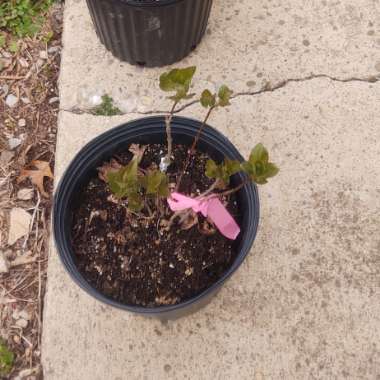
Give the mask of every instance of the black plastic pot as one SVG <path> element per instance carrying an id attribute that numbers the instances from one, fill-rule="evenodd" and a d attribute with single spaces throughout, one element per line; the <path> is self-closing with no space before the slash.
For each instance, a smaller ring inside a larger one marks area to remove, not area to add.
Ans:
<path id="1" fill-rule="evenodd" d="M 53 219 L 53 227 L 56 244 L 61 260 L 74 281 L 88 293 L 97 299 L 109 305 L 136 313 L 163 318 L 172 319 L 191 313 L 206 304 L 228 278 L 234 273 L 244 260 L 251 248 L 257 232 L 259 217 L 259 200 L 256 185 L 247 185 L 238 192 L 237 196 L 239 211 L 242 216 L 240 224 L 241 232 L 238 238 L 234 243 L 238 254 L 232 266 L 217 282 L 197 296 L 175 305 L 148 308 L 122 304 L 103 295 L 88 283 L 77 269 L 70 235 L 73 213 L 76 203 L 76 197 L 81 187 L 87 183 L 90 177 L 96 175 L 96 168 L 103 162 L 119 152 L 126 151 L 131 143 L 147 144 L 152 143 L 164 143 L 166 139 L 163 117 L 150 117 L 136 120 L 117 127 L 101 135 L 90 142 L 76 155 L 63 176 L 56 192 L 54 200 Z M 213 128 L 207 126 L 199 141 L 198 149 L 205 151 L 215 160 L 222 161 L 224 157 L 241 160 L 243 159 L 237 150 L 226 138 Z M 200 121 L 175 116 L 172 123 L 173 142 L 190 145 L 193 139 L 201 125 Z M 237 174 L 232 179 L 232 184 L 236 185 L 246 178 L 244 174 Z"/>
<path id="2" fill-rule="evenodd" d="M 169 65 L 180 60 L 189 54 L 200 42 L 205 32 L 213 0 L 152 0 L 147 2 L 135 0 L 87 0 L 88 5 L 97 34 L 101 41 L 112 54 L 121 60 L 137 65 L 141 65 L 149 67 Z"/>

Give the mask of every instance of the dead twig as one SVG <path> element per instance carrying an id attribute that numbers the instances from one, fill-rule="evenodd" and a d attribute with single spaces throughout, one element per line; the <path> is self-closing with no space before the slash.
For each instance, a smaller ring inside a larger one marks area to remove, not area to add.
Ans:
<path id="1" fill-rule="evenodd" d="M 22 246 L 23 250 L 25 250 L 30 234 L 33 228 L 35 218 L 36 218 L 37 211 L 39 207 L 41 200 L 41 199 L 38 189 L 37 192 L 37 198 L 38 196 L 37 202 L 34 208 L 34 210 L 32 216 L 31 222 L 30 222 L 28 234 L 26 236 L 24 242 Z M 37 224 L 37 232 L 38 230 L 38 222 Z M 37 234 L 36 237 L 37 239 Z"/>
<path id="2" fill-rule="evenodd" d="M 22 80 L 26 78 L 25 76 L 0 76 L 0 79 L 3 80 Z"/>

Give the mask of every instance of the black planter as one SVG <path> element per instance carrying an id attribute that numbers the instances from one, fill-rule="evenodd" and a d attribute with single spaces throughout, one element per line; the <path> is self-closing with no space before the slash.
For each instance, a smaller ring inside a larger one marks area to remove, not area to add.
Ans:
<path id="1" fill-rule="evenodd" d="M 164 122 L 164 117 L 152 117 L 141 119 L 122 125 L 103 134 L 91 141 L 78 153 L 69 166 L 62 178 L 55 195 L 53 213 L 53 227 L 56 244 L 61 260 L 74 281 L 83 289 L 92 296 L 105 303 L 118 308 L 141 314 L 163 318 L 175 318 L 193 312 L 206 304 L 228 278 L 234 273 L 244 260 L 251 248 L 257 232 L 259 217 L 259 200 L 256 185 L 247 185 L 238 192 L 237 196 L 239 211 L 242 216 L 240 224 L 241 232 L 238 238 L 233 244 L 238 253 L 234 263 L 226 273 L 217 282 L 197 296 L 175 305 L 148 308 L 122 304 L 105 296 L 91 286 L 84 278 L 76 267 L 74 253 L 72 248 L 70 235 L 72 220 L 72 211 L 75 206 L 76 197 L 81 187 L 87 183 L 90 177 L 96 175 L 96 168 L 103 162 L 110 159 L 116 153 L 127 150 L 131 143 L 147 144 L 152 143 L 162 143 L 166 141 Z M 207 126 L 199 142 L 198 148 L 208 153 L 215 161 L 222 161 L 224 157 L 241 160 L 241 156 L 235 147 L 222 135 L 214 129 Z M 201 123 L 195 120 L 179 117 L 174 117 L 172 125 L 173 143 L 182 143 L 190 145 Z M 244 180 L 245 175 L 239 173 L 231 179 L 234 186 Z"/>
<path id="2" fill-rule="evenodd" d="M 168 65 L 180 60 L 190 53 L 200 42 L 205 32 L 213 0 L 166 0 L 143 2 L 136 0 L 87 0 L 88 5 L 97 34 L 104 45 L 115 56 L 121 60 L 137 65 L 151 67 Z"/>

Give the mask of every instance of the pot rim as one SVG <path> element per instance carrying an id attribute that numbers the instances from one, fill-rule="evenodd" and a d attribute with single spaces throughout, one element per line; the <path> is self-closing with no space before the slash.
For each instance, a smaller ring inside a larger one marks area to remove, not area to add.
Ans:
<path id="1" fill-rule="evenodd" d="M 106 296 L 87 282 L 76 266 L 74 261 L 70 242 L 66 238 L 64 231 L 65 220 L 62 216 L 62 200 L 66 205 L 72 197 L 72 189 L 80 177 L 69 174 L 77 167 L 78 172 L 80 165 L 78 161 L 83 161 L 86 156 L 91 156 L 91 151 L 94 152 L 120 133 L 126 131 L 132 134 L 140 128 L 155 128 L 159 126 L 164 133 L 165 116 L 153 116 L 138 119 L 122 124 L 105 132 L 91 140 L 83 147 L 79 151 L 70 162 L 60 180 L 54 195 L 53 206 L 53 233 L 57 250 L 64 267 L 74 282 L 90 295 L 104 303 L 117 308 L 139 314 L 152 316 L 180 310 L 196 303 L 219 288 L 242 264 L 251 249 L 257 233 L 260 212 L 258 191 L 256 185 L 251 183 L 242 188 L 239 192 L 244 191 L 250 202 L 252 216 L 249 221 L 246 235 L 241 247 L 234 261 L 227 271 L 217 281 L 197 295 L 193 297 L 174 305 L 165 305 L 154 307 L 147 307 L 123 304 Z M 207 142 L 211 145 L 213 139 L 226 146 L 235 157 L 242 160 L 243 158 L 233 144 L 222 134 L 207 124 L 202 135 L 202 140 Z M 175 116 L 172 121 L 173 131 L 178 128 L 183 128 L 182 135 L 193 136 L 202 123 L 194 119 Z M 244 180 L 245 174 L 239 172 L 238 176 L 240 180 Z M 91 170 L 88 166 L 81 170 Z"/>
<path id="2" fill-rule="evenodd" d="M 152 0 L 151 2 L 143 2 L 136 0 L 113 0 L 127 5 L 136 7 L 141 8 L 157 8 L 170 5 L 176 4 L 185 1 L 193 1 L 191 0 L 162 0 L 156 1 Z"/>

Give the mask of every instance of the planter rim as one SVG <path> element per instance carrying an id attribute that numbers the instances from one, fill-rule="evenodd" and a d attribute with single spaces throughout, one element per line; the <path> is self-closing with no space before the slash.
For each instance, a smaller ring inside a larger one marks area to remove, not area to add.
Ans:
<path id="1" fill-rule="evenodd" d="M 115 1 L 128 5 L 140 8 L 145 8 L 154 7 L 156 8 L 174 4 L 179 3 L 185 1 L 193 1 L 191 0 L 163 0 L 155 1 L 153 0 L 149 2 L 143 2 L 136 0 L 112 0 Z"/>
<path id="2" fill-rule="evenodd" d="M 197 295 L 191 298 L 174 305 L 168 305 L 153 307 L 147 307 L 123 304 L 106 296 L 87 282 L 76 266 L 74 262 L 69 243 L 64 234 L 64 226 L 65 222 L 62 217 L 58 218 L 58 214 L 62 214 L 62 208 L 66 206 L 71 195 L 70 189 L 80 176 L 81 170 L 89 170 L 84 163 L 91 153 L 107 145 L 112 138 L 118 138 L 121 133 L 137 137 L 146 136 L 136 134 L 141 127 L 148 126 L 152 129 L 159 127 L 164 129 L 165 116 L 153 116 L 138 119 L 122 124 L 107 131 L 89 141 L 75 156 L 70 162 L 60 180 L 54 195 L 53 206 L 53 232 L 57 250 L 64 267 L 76 284 L 99 301 L 117 308 L 139 314 L 152 316 L 175 311 L 190 306 L 216 290 L 240 267 L 250 250 L 257 234 L 260 210 L 257 186 L 251 183 L 242 188 L 239 192 L 244 191 L 251 202 L 254 210 L 254 216 L 249 220 L 248 237 L 231 266 L 217 281 Z M 243 158 L 233 144 L 222 134 L 207 124 L 201 137 L 203 141 L 216 140 L 226 145 L 236 158 L 243 160 Z M 173 129 L 177 127 L 181 128 L 180 133 L 186 136 L 193 137 L 202 123 L 194 119 L 175 116 L 172 121 Z M 242 180 L 247 177 L 242 172 L 236 175 Z M 69 175 L 73 170 L 77 176 Z"/>

